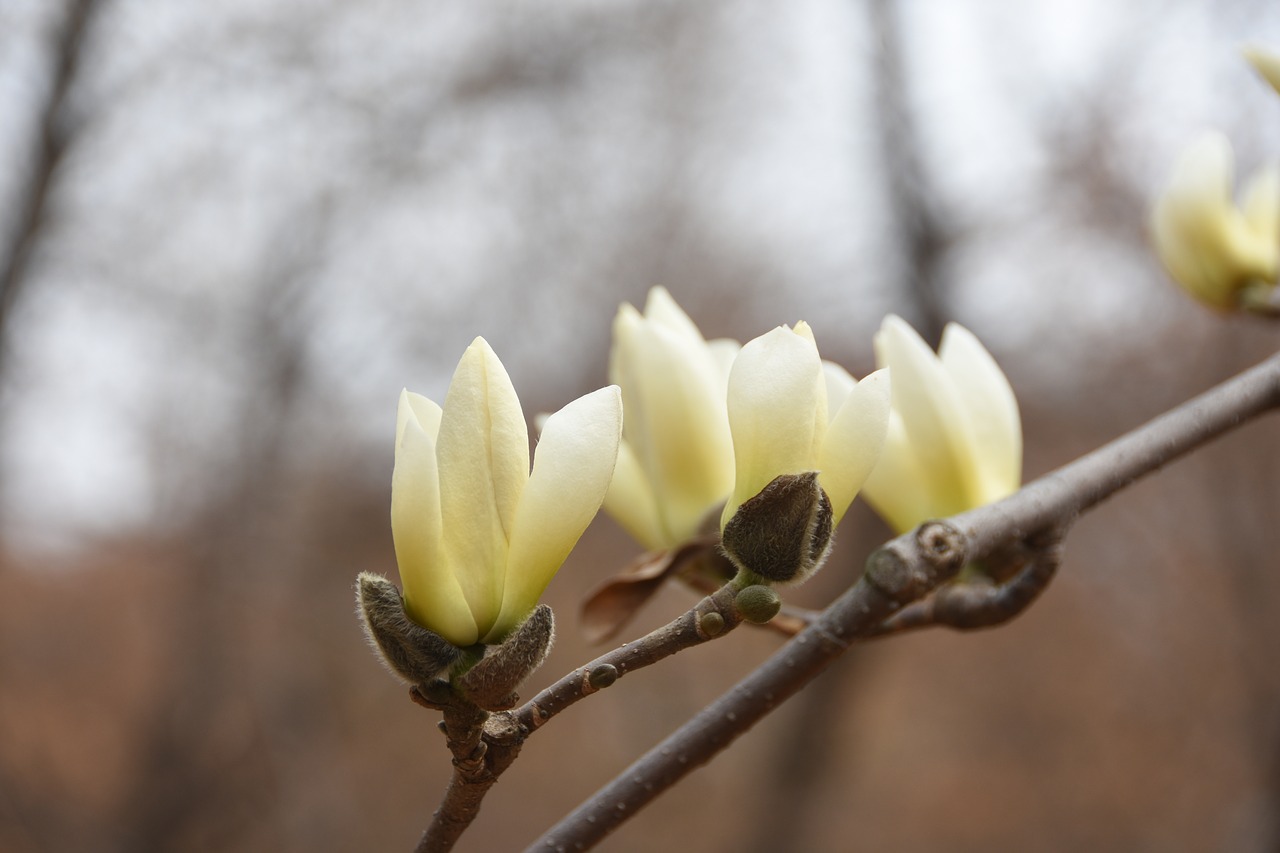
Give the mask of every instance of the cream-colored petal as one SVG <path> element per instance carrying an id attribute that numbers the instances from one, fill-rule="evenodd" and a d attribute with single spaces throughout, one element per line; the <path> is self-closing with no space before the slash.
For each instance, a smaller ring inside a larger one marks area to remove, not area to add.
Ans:
<path id="1" fill-rule="evenodd" d="M 1251 230 L 1261 236 L 1270 238 L 1275 242 L 1280 242 L 1280 168 L 1273 164 L 1257 171 L 1246 185 L 1242 194 L 1241 207 Z"/>
<path id="2" fill-rule="evenodd" d="M 1241 206 L 1248 233 L 1248 248 L 1242 252 L 1242 263 L 1251 275 L 1273 282 L 1280 276 L 1280 168 L 1273 164 L 1256 172 L 1244 188 Z"/>
<path id="3" fill-rule="evenodd" d="M 829 417 L 834 418 L 836 413 L 857 383 L 845 368 L 833 362 L 822 360 L 823 376 L 826 384 L 828 413 Z"/>
<path id="4" fill-rule="evenodd" d="M 791 329 L 794 333 L 807 340 L 817 348 L 816 339 L 811 327 L 807 322 L 802 320 L 797 322 Z"/>
<path id="5" fill-rule="evenodd" d="M 658 500 L 659 513 L 670 545 L 692 536 L 708 508 L 721 502 L 733 484 L 732 446 L 724 400 L 724 386 L 706 348 L 661 325 L 650 323 L 634 325 L 620 322 L 615 343 L 618 353 L 616 373 L 622 388 L 626 417 L 626 436 Z"/>
<path id="6" fill-rule="evenodd" d="M 1239 243 L 1247 230 L 1243 215 L 1234 207 L 1231 197 L 1234 169 L 1234 159 L 1229 141 L 1220 132 L 1207 132 L 1195 139 L 1180 155 L 1170 181 L 1153 206 L 1151 224 L 1153 243 L 1162 262 L 1173 279 L 1198 298 L 1217 307 L 1231 307 L 1239 283 L 1236 258 Z"/>
<path id="7" fill-rule="evenodd" d="M 720 400 L 723 402 L 727 389 L 728 379 L 733 363 L 741 349 L 741 344 L 737 340 L 722 338 L 709 341 L 707 347 L 714 370 L 714 374 L 718 379 L 721 392 Z"/>
<path id="8" fill-rule="evenodd" d="M 505 368 L 484 339 L 477 337 L 464 354 L 453 377 L 443 409 L 437 451 L 440 474 L 442 511 L 446 551 L 479 627 L 490 625 L 497 616 L 507 558 L 508 541 L 520 498 L 529 476 L 528 434 L 520 403 Z"/>
<path id="9" fill-rule="evenodd" d="M 485 638 L 491 642 L 502 638 L 532 610 L 544 590 L 599 509 L 612 478 L 622 432 L 622 403 L 618 387 L 610 386 L 573 401 L 548 419 L 535 454 L 533 471 L 520 503 L 513 531 L 501 613 Z"/>
<path id="10" fill-rule="evenodd" d="M 612 329 L 612 343 L 609 356 L 608 378 L 611 384 L 619 385 L 623 389 L 624 397 L 624 406 L 628 405 L 626 401 L 628 382 L 624 372 L 634 369 L 630 361 L 635 345 L 635 335 L 644 324 L 643 318 L 635 308 L 627 303 L 623 303 L 615 316 Z"/>
<path id="11" fill-rule="evenodd" d="M 900 533 L 913 529 L 924 520 L 949 515 L 949 511 L 939 511 L 928 476 L 915 455 L 898 412 L 891 412 L 883 450 L 878 462 L 862 488 L 861 495 L 895 532 Z"/>
<path id="12" fill-rule="evenodd" d="M 884 321 L 874 340 L 878 363 L 891 369 L 893 406 L 900 414 L 915 456 L 939 496 L 950 495 L 955 501 L 964 502 L 968 484 L 973 478 L 972 447 L 973 439 L 958 391 L 939 360 L 920 337 L 904 320 L 892 315 Z"/>
<path id="13" fill-rule="evenodd" d="M 433 401 L 422 395 L 402 389 L 397 414 L 396 446 L 399 446 L 403 433 L 404 425 L 411 417 L 416 419 L 419 425 L 434 443 L 437 439 L 442 412 L 441 407 Z"/>
<path id="14" fill-rule="evenodd" d="M 702 334 L 689 316 L 679 306 L 664 287 L 654 286 L 648 293 L 644 314 L 646 319 L 668 329 L 693 343 L 701 345 L 705 343 Z"/>
<path id="15" fill-rule="evenodd" d="M 973 334 L 960 325 L 952 323 L 945 328 L 939 351 L 939 359 L 954 383 L 966 412 L 972 438 L 973 471 L 977 479 L 969 485 L 969 501 L 972 506 L 982 505 L 1010 494 L 1020 486 L 1022 458 L 1022 436 L 1019 411 L 1013 389 L 993 358 Z"/>
<path id="16" fill-rule="evenodd" d="M 825 386 L 817 350 L 811 340 L 785 327 L 779 327 L 745 344 L 734 363 L 728 386 L 728 412 L 736 464 L 736 477 L 732 496 L 724 510 L 722 525 L 728 521 L 741 503 L 752 497 L 778 475 L 813 470 L 816 466 L 815 434 L 819 418 L 825 431 Z"/>
<path id="17" fill-rule="evenodd" d="M 819 372 L 816 378 L 817 385 L 816 392 L 816 404 L 814 410 L 814 426 L 811 456 L 815 464 L 824 441 L 829 420 L 829 409 L 827 391 L 828 387 L 823 369 L 819 360 Z M 798 321 L 793 328 L 793 332 L 813 345 L 815 352 L 817 351 L 816 339 L 811 327 L 806 321 Z"/>
<path id="18" fill-rule="evenodd" d="M 654 550 L 668 545 L 658 509 L 655 495 L 640 464 L 628 442 L 624 438 L 619 447 L 617 464 L 603 504 L 603 509 L 646 549 Z"/>
<path id="19" fill-rule="evenodd" d="M 1246 58 L 1260 75 L 1280 94 L 1280 54 L 1257 47 L 1248 47 L 1243 52 Z"/>
<path id="20" fill-rule="evenodd" d="M 891 408 L 890 378 L 887 370 L 882 369 L 869 375 L 853 387 L 832 419 L 818 460 L 819 482 L 829 497 L 835 524 L 842 518 L 859 490 L 879 461 L 884 444 Z"/>
<path id="21" fill-rule="evenodd" d="M 415 416 L 415 407 L 408 392 L 401 392 L 391 498 L 391 527 L 407 611 L 412 619 L 458 646 L 470 645 L 479 638 L 470 608 L 449 563 L 443 548 L 441 507 L 434 434 L 430 434 Z"/>

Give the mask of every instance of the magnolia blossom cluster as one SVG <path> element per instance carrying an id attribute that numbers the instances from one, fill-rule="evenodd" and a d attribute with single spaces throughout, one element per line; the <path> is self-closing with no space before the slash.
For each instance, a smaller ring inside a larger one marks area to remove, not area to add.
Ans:
<path id="1" fill-rule="evenodd" d="M 1150 227 L 1155 250 L 1170 276 L 1192 296 L 1216 308 L 1275 312 L 1274 297 L 1280 278 L 1280 168 L 1273 163 L 1256 171 L 1245 183 L 1237 203 L 1234 198 L 1234 157 L 1229 140 L 1219 132 L 1209 130 L 1192 142 L 1182 153 L 1167 184 L 1153 204 Z M 1280 55 L 1254 49 L 1245 54 L 1262 77 L 1280 92 Z"/>
<path id="2" fill-rule="evenodd" d="M 461 688 L 499 703 L 545 652 L 551 633 L 550 612 L 536 602 L 601 505 L 647 550 L 673 549 L 701 534 L 715 533 L 746 584 L 800 582 L 824 562 L 836 526 L 860 490 L 897 531 L 1003 497 L 1019 487 L 1021 438 L 1016 400 L 1001 371 L 972 334 L 952 324 L 936 356 L 904 321 L 890 316 L 875 338 L 879 369 L 860 380 L 822 357 L 808 323 L 777 327 L 743 345 L 727 340 L 709 341 L 663 288 L 653 288 L 642 312 L 623 304 L 616 317 L 609 371 L 613 385 L 582 397 L 545 420 L 530 469 L 529 436 L 518 397 L 498 357 L 481 337 L 466 349 L 442 405 L 405 390 L 399 399 L 390 520 L 404 594 L 377 576 L 361 576 L 361 603 L 369 633 L 393 669 L 412 682 L 450 671 L 464 674 Z"/>

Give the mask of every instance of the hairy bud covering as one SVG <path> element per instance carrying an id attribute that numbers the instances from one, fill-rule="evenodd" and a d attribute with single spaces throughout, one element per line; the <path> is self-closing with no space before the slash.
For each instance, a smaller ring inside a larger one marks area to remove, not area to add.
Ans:
<path id="1" fill-rule="evenodd" d="M 819 568 L 829 552 L 832 539 L 832 511 L 829 499 L 818 483 L 818 472 L 780 475 L 772 480 L 760 493 L 743 503 L 725 526 L 722 535 L 722 545 L 727 556 L 737 567 L 774 582 L 795 583 L 804 580 Z"/>
<path id="2" fill-rule="evenodd" d="M 520 684 L 544 662 L 554 639 L 554 619 L 551 607 L 541 604 L 500 644 L 490 646 L 482 659 L 464 674 L 455 680 L 455 684 L 467 698 L 483 709 L 493 711 L 513 707 L 517 700 L 515 693 Z"/>
<path id="3" fill-rule="evenodd" d="M 410 685 L 426 684 L 442 674 L 462 657 L 462 651 L 435 633 L 420 626 L 407 616 L 401 594 L 394 584 L 379 575 L 363 572 L 358 576 L 357 587 L 358 610 L 368 639 L 390 671 Z"/>

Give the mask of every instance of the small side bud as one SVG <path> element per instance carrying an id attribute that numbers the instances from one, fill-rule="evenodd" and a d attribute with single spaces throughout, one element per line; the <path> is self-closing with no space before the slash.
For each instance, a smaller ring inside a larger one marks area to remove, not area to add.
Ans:
<path id="1" fill-rule="evenodd" d="M 463 694 L 480 708 L 491 711 L 504 710 L 514 706 L 517 700 L 515 692 L 519 685 L 542 664 L 548 654 L 554 638 L 554 618 L 550 606 L 541 604 L 500 644 L 490 646 L 481 660 L 453 682 Z"/>
<path id="2" fill-rule="evenodd" d="M 720 634 L 724 629 L 725 625 L 725 621 L 722 615 L 716 611 L 709 611 L 702 614 L 698 617 L 698 627 L 701 632 L 708 637 L 714 637 Z"/>
<path id="3" fill-rule="evenodd" d="M 615 683 L 619 675 L 617 668 L 610 664 L 602 664 L 592 668 L 588 674 L 588 684 L 593 688 L 598 690 L 606 688 Z"/>
<path id="4" fill-rule="evenodd" d="M 769 622 L 781 609 L 781 599 L 777 592 L 768 586 L 755 584 L 738 591 L 733 604 L 744 620 L 756 624 L 763 624 Z"/>
<path id="5" fill-rule="evenodd" d="M 760 492 L 742 504 L 725 526 L 722 535 L 722 546 L 726 555 L 737 568 L 777 583 L 800 583 L 814 573 L 826 559 L 831 547 L 833 515 L 829 499 L 819 484 L 817 471 L 777 476 Z"/>
<path id="6" fill-rule="evenodd" d="M 389 670 L 408 684 L 419 685 L 428 683 L 443 673 L 461 658 L 462 651 L 434 633 L 413 622 L 405 612 L 400 592 L 389 580 L 376 574 L 361 572 L 357 582 L 357 603 L 366 636 Z"/>

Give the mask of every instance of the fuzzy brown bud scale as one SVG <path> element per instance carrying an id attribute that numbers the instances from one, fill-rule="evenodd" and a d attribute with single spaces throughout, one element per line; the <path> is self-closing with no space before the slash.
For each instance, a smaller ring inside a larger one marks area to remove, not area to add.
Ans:
<path id="1" fill-rule="evenodd" d="M 516 690 L 545 660 L 554 639 L 554 617 L 550 606 L 541 603 L 502 643 L 488 646 L 482 659 L 454 681 L 455 686 L 470 700 L 479 707 L 490 711 L 504 710 L 513 707 L 517 701 Z"/>
<path id="2" fill-rule="evenodd" d="M 722 549 L 737 568 L 776 583 L 799 583 L 814 573 L 826 559 L 831 547 L 833 518 L 830 501 L 818 482 L 817 471 L 778 476 L 756 495 L 743 503 L 723 528 Z"/>
<path id="3" fill-rule="evenodd" d="M 358 610 L 368 639 L 390 671 L 410 685 L 425 685 L 444 673 L 462 658 L 463 652 L 438 635 L 422 627 L 407 616 L 400 591 L 388 579 L 365 571 L 359 575 L 357 583 Z"/>

